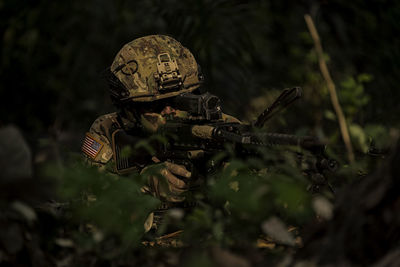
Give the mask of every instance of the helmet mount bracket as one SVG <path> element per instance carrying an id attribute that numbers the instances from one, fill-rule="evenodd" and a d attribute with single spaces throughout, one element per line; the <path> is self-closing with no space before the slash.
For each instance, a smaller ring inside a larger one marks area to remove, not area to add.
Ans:
<path id="1" fill-rule="evenodd" d="M 157 67 L 157 71 L 154 75 L 155 80 L 158 86 L 158 90 L 166 92 L 171 91 L 179 90 L 183 85 L 182 76 L 180 73 L 176 60 L 172 60 L 169 53 L 162 53 L 157 56 L 158 60 Z"/>

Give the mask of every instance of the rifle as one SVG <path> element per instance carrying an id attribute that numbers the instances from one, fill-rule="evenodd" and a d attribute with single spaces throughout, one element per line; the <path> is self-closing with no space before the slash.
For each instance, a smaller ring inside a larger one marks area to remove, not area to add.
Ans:
<path id="1" fill-rule="evenodd" d="M 259 130 L 272 115 L 290 104 L 301 96 L 301 89 L 297 88 L 285 89 L 273 104 L 269 107 L 252 124 L 243 124 L 235 122 L 228 123 L 221 120 L 222 112 L 219 98 L 208 93 L 200 95 L 186 94 L 174 98 L 171 104 L 177 109 L 187 111 L 190 115 L 187 119 L 167 118 L 166 123 L 158 127 L 155 135 L 163 137 L 167 142 L 152 142 L 153 152 L 146 151 L 137 147 L 133 154 L 127 157 L 121 153 L 124 146 L 140 143 L 144 140 L 120 130 L 113 133 L 114 155 L 117 171 L 121 173 L 133 166 L 142 167 L 148 164 L 151 157 L 155 157 L 162 161 L 168 161 L 184 165 L 193 173 L 205 176 L 219 167 L 212 162 L 213 157 L 219 153 L 226 151 L 226 144 L 230 144 L 233 148 L 235 156 L 242 158 L 260 155 L 259 147 L 263 147 L 268 149 L 280 146 L 296 146 L 311 152 L 316 158 L 315 168 L 317 172 L 334 171 L 336 167 L 336 162 L 328 158 L 325 154 L 325 145 L 316 138 L 311 136 L 300 136 L 276 133 L 266 133 Z M 146 137 L 146 132 L 141 135 Z"/>

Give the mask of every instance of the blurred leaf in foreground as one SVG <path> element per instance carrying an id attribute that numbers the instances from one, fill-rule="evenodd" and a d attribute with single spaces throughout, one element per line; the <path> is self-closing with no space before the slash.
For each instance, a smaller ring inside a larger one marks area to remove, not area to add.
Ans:
<path id="1" fill-rule="evenodd" d="M 77 161 L 74 165 L 64 166 L 61 170 L 62 181 L 59 190 L 64 199 L 70 201 L 74 219 L 81 224 L 86 224 L 105 233 L 106 236 L 115 236 L 120 237 L 124 245 L 128 246 L 137 246 L 144 233 L 144 223 L 147 217 L 158 205 L 159 201 L 151 196 L 141 193 L 141 188 L 143 185 L 141 178 L 138 174 L 129 176 L 119 177 L 112 174 L 99 171 L 96 167 L 89 167 Z M 94 236 L 97 231 L 92 231 Z"/>

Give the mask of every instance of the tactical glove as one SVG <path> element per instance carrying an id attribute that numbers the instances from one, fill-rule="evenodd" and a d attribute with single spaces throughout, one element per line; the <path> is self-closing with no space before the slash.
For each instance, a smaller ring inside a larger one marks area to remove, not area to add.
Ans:
<path id="1" fill-rule="evenodd" d="M 148 181 L 150 192 L 156 197 L 163 201 L 174 202 L 181 202 L 185 200 L 185 196 L 183 194 L 188 191 L 188 183 L 191 177 L 191 173 L 183 165 L 175 164 L 170 162 L 166 162 L 160 163 L 157 158 L 153 158 L 153 160 L 156 164 L 147 167 L 142 170 L 141 174 L 148 175 Z M 151 173 L 155 171 L 155 174 Z"/>

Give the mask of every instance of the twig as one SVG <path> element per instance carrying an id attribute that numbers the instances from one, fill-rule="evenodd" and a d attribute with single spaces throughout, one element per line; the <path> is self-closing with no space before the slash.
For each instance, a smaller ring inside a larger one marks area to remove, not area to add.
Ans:
<path id="1" fill-rule="evenodd" d="M 339 123 L 341 134 L 347 150 L 348 156 L 350 163 L 354 163 L 354 154 L 350 138 L 349 132 L 347 126 L 345 117 L 339 102 L 337 94 L 335 85 L 331 77 L 325 60 L 323 56 L 323 51 L 319 36 L 317 30 L 311 17 L 308 13 L 304 17 L 308 28 L 314 42 L 317 55 L 321 72 L 327 84 L 328 89 L 333 107 L 337 115 Z"/>

